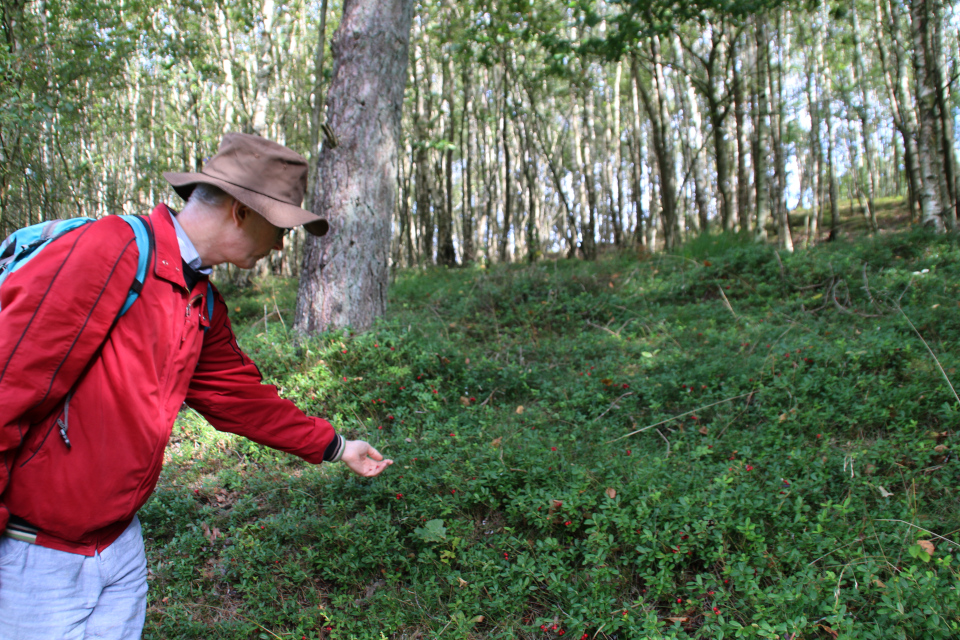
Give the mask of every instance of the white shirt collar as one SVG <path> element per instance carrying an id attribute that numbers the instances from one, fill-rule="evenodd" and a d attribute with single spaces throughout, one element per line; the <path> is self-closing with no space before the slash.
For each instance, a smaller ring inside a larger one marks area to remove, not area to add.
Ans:
<path id="1" fill-rule="evenodd" d="M 171 219 L 174 225 L 177 237 L 182 259 L 187 265 L 199 273 L 205 275 L 209 275 L 213 272 L 211 267 L 203 267 L 201 258 L 193 243 L 177 220 L 175 212 L 171 209 Z"/>

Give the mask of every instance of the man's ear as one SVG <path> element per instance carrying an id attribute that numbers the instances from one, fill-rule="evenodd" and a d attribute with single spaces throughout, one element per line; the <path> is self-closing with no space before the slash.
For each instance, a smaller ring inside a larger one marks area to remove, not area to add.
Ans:
<path id="1" fill-rule="evenodd" d="M 231 203 L 230 208 L 230 213 L 231 219 L 239 228 L 247 216 L 248 211 L 246 206 L 238 200 L 234 198 Z"/>

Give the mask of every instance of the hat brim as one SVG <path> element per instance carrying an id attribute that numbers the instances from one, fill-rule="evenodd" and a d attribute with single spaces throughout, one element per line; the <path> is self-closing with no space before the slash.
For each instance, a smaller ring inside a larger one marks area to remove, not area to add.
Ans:
<path id="1" fill-rule="evenodd" d="M 260 214 L 275 226 L 282 228 L 292 228 L 303 226 L 306 231 L 317 237 L 325 235 L 330 228 L 326 220 L 304 209 L 244 188 L 214 177 L 199 173 L 182 173 L 166 172 L 162 175 L 173 187 L 177 194 L 186 201 L 197 184 L 209 184 L 217 187 Z"/>

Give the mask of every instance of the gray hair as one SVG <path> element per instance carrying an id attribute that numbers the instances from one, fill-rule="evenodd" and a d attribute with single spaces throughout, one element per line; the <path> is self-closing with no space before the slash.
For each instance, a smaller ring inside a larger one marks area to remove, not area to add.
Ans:
<path id="1" fill-rule="evenodd" d="M 215 186 L 204 183 L 199 183 L 194 188 L 190 195 L 188 202 L 198 202 L 210 207 L 219 207 L 225 203 L 231 196 L 221 189 Z"/>

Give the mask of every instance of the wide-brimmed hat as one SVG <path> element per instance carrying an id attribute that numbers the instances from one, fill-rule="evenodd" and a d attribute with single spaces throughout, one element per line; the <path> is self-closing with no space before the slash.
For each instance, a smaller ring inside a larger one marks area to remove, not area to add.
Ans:
<path id="1" fill-rule="evenodd" d="M 196 185 L 202 183 L 216 186 L 261 215 L 274 225 L 281 228 L 303 227 L 314 236 L 322 236 L 327 233 L 329 226 L 326 220 L 300 207 L 306 188 L 308 166 L 303 156 L 279 144 L 255 135 L 236 133 L 224 134 L 217 154 L 208 160 L 199 173 L 183 173 L 165 172 L 163 176 L 183 199 L 187 200 Z"/>

